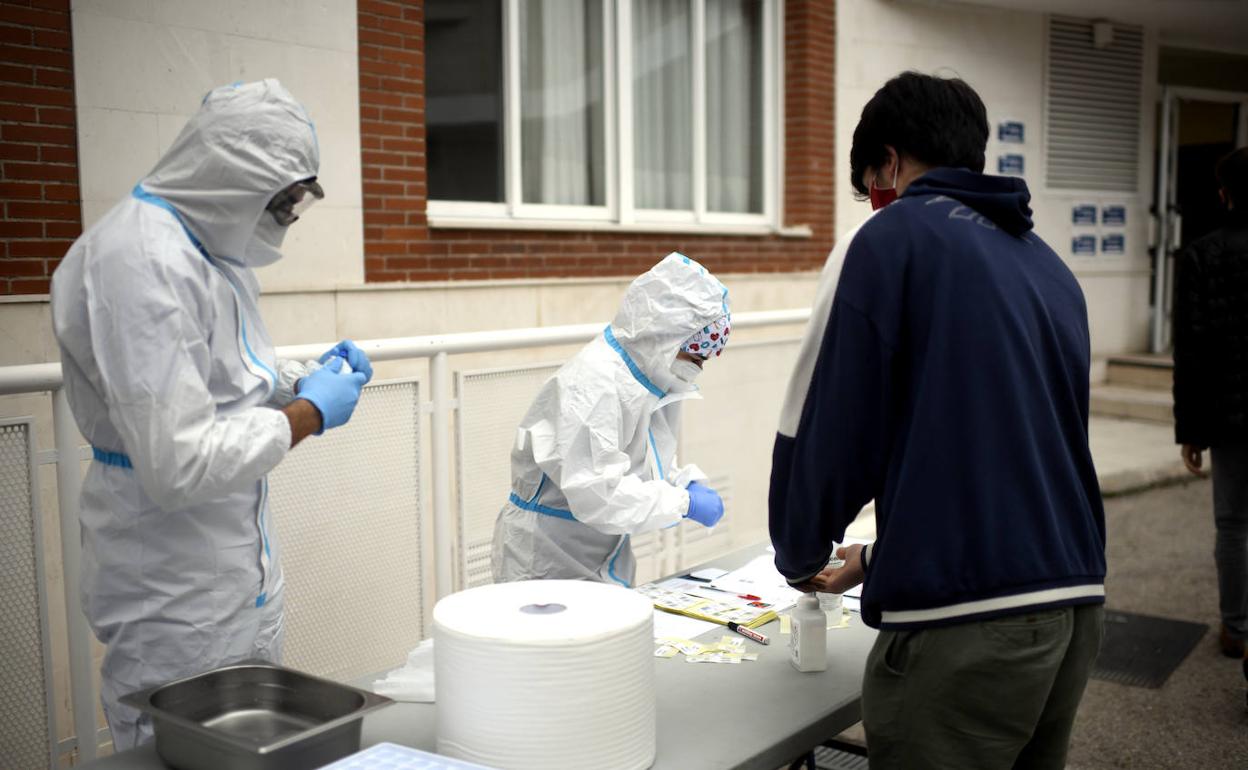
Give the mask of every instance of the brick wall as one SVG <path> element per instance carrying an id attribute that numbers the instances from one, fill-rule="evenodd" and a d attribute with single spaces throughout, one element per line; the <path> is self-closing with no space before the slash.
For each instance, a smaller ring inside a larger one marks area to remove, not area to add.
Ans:
<path id="1" fill-rule="evenodd" d="M 785 5 L 785 225 L 810 225 L 813 238 L 745 237 L 451 229 L 429 229 L 425 215 L 427 197 L 424 128 L 423 3 L 418 0 L 359 0 L 360 94 L 364 221 L 365 275 L 367 281 L 410 281 L 638 274 L 672 249 L 684 252 L 719 272 L 777 272 L 817 269 L 823 262 L 833 240 L 834 168 L 834 0 L 789 0 Z"/>
<path id="2" fill-rule="evenodd" d="M 78 176 L 69 0 L 0 0 L 0 204 L 4 208 L 0 231 L 0 294 L 46 294 L 52 272 L 82 227 Z"/>

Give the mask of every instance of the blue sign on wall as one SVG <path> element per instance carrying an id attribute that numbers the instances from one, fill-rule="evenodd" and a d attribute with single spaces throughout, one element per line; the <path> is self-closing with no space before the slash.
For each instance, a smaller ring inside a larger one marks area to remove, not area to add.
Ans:
<path id="1" fill-rule="evenodd" d="M 1106 226 L 1125 226 L 1126 222 L 1126 207 L 1122 205 L 1110 205 L 1103 207 L 1101 212 L 1102 224 Z"/>
<path id="2" fill-rule="evenodd" d="M 1079 204 L 1072 207 L 1072 223 L 1075 225 L 1096 225 L 1097 221 L 1097 207 L 1093 204 Z"/>
<path id="3" fill-rule="evenodd" d="M 1072 238 L 1072 251 L 1075 256 L 1095 256 L 1097 252 L 1097 243 L 1096 236 L 1092 235 L 1081 235 Z"/>
<path id="4" fill-rule="evenodd" d="M 1024 156 L 1020 154 L 1006 154 L 999 156 L 998 162 L 998 173 L 1004 175 L 1011 175 L 1020 176 L 1024 174 Z"/>
<path id="5" fill-rule="evenodd" d="M 1101 242 L 1101 252 L 1104 254 L 1125 254 L 1125 235 L 1120 233 L 1108 234 L 1103 236 Z"/>
<path id="6" fill-rule="evenodd" d="M 1002 121 L 998 125 L 998 140 L 1004 143 L 1015 143 L 1020 144 L 1024 142 L 1025 136 L 1025 124 L 1021 121 L 1008 120 Z"/>

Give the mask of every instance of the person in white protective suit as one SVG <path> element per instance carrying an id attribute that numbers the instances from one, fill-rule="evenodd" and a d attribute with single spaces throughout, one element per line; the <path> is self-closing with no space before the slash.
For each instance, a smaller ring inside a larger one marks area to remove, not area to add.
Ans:
<path id="1" fill-rule="evenodd" d="M 694 465 L 677 466 L 676 447 L 682 401 L 700 396 L 693 383 L 705 360 L 720 355 L 730 332 L 727 289 L 697 262 L 674 252 L 631 283 L 612 323 L 544 383 L 520 425 L 511 455 L 512 490 L 495 523 L 491 565 L 495 582 L 529 579 L 584 579 L 632 585 L 636 567 L 629 536 L 673 526 L 686 517 L 711 528 L 724 514 L 719 495 L 701 482 L 708 477 Z"/>
<path id="2" fill-rule="evenodd" d="M 246 658 L 279 659 L 282 636 L 283 579 L 269 519 L 266 476 L 302 438 L 347 422 L 372 369 L 366 355 L 346 340 L 317 362 L 278 361 L 258 310 L 259 286 L 251 268 L 276 262 L 285 232 L 308 204 L 324 195 L 316 181 L 320 159 L 314 129 L 305 111 L 275 79 L 214 89 L 149 175 L 75 242 L 52 279 L 52 312 L 71 409 L 94 454 L 81 493 L 83 611 L 106 650 L 102 666 L 102 700 L 116 749 L 132 748 L 151 737 L 150 721 L 117 701 L 127 693 Z"/>

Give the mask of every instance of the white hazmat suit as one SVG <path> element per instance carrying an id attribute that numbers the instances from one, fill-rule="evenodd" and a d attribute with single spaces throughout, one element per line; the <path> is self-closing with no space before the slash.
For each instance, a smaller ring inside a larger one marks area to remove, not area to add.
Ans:
<path id="1" fill-rule="evenodd" d="M 52 278 L 52 311 L 70 403 L 79 428 L 95 450 L 81 494 L 83 609 L 97 637 L 107 646 L 102 668 L 102 701 L 117 750 L 130 748 L 150 738 L 148 719 L 116 701 L 126 693 L 252 656 L 277 660 L 282 636 L 282 575 L 268 517 L 266 474 L 288 454 L 292 437 L 288 418 L 277 409 L 293 400 L 295 382 L 309 371 L 302 363 L 278 361 L 257 307 L 259 288 L 251 267 L 275 261 L 284 231 L 264 209 L 275 192 L 318 173 L 319 157 L 314 129 L 305 111 L 275 79 L 213 90 L 151 173 L 74 244 Z"/>
<path id="2" fill-rule="evenodd" d="M 688 482 L 707 478 L 695 465 L 677 467 L 676 450 L 681 401 L 700 397 L 695 387 L 678 379 L 670 370 L 681 345 L 694 333 L 728 313 L 727 289 L 698 263 L 674 252 L 631 283 L 611 324 L 544 383 L 518 429 L 511 457 L 512 491 L 496 522 L 492 551 L 492 571 L 496 582 L 530 579 L 587 579 L 631 585 L 637 568 L 628 537 L 675 524 L 689 511 Z"/>

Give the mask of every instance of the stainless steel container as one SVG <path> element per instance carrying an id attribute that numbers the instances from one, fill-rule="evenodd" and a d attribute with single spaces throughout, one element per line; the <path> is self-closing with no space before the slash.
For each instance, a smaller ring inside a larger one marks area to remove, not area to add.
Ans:
<path id="1" fill-rule="evenodd" d="M 176 770 L 300 770 L 319 767 L 359 750 L 362 717 L 367 713 L 394 703 L 389 698 L 260 661 L 246 661 L 124 696 L 120 702 L 152 715 L 157 754 Z"/>

